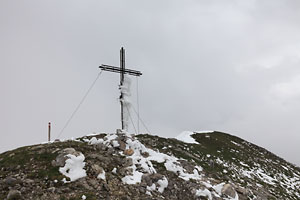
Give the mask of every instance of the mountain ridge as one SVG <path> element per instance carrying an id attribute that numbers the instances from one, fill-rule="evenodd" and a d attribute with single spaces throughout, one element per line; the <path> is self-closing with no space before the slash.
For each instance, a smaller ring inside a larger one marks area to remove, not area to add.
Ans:
<path id="1" fill-rule="evenodd" d="M 188 143 L 172 138 L 164 138 L 148 134 L 132 135 L 125 133 L 97 134 L 66 141 L 23 147 L 0 154 L 0 199 L 148 199 L 207 199 L 212 200 L 225 199 L 229 200 L 242 199 L 300 199 L 300 168 L 288 162 L 263 148 L 230 134 L 215 131 L 205 133 L 187 132 L 185 136 L 194 139 L 192 143 Z"/>

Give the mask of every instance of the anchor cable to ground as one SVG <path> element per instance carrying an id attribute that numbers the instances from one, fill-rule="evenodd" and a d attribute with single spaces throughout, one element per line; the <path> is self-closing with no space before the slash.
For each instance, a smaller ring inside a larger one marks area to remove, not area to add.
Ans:
<path id="1" fill-rule="evenodd" d="M 98 74 L 96 78 L 91 85 L 85 94 L 76 108 L 71 115 L 62 129 L 56 138 L 58 139 L 62 134 L 69 124 L 72 119 L 75 115 L 79 109 L 80 107 L 83 103 L 90 92 L 96 83 L 103 71 L 102 69 Z"/>

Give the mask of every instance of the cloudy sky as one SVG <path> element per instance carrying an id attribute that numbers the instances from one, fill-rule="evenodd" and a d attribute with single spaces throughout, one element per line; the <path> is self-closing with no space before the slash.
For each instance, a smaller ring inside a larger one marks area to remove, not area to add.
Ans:
<path id="1" fill-rule="evenodd" d="M 149 1 L 139 0 L 93 0 L 81 1 L 77 0 L 21 1 L 0 0 L 0 129 L 0 152 L 21 146 L 47 141 L 47 125 L 51 120 L 53 138 L 57 137 L 68 119 L 98 74 L 100 63 L 119 66 L 119 48 L 124 45 L 126 52 L 126 66 L 144 72 L 140 79 L 132 78 L 133 103 L 136 108 L 137 82 L 139 90 L 140 114 L 151 134 L 167 137 L 174 137 L 183 131 L 217 130 L 233 134 L 265 148 L 300 166 L 300 26 L 300 2 L 295 0 L 187 0 L 183 1 L 171 0 L 153 0 Z M 106 72 L 101 75 L 93 89 L 66 129 L 62 133 L 61 138 L 69 138 L 97 132 L 113 132 L 120 127 L 118 93 L 119 75 Z M 144 127 L 140 125 L 141 132 L 145 132 Z"/>

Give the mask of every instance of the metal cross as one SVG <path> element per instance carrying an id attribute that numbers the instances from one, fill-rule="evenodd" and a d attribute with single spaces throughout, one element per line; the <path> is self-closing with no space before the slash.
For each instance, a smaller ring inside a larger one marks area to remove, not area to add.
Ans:
<path id="1" fill-rule="evenodd" d="M 124 81 L 124 75 L 126 74 L 136 76 L 140 76 L 143 74 L 139 71 L 129 69 L 125 69 L 125 49 L 122 47 L 120 50 L 120 67 L 118 67 L 107 65 L 102 64 L 99 68 L 105 71 L 120 73 L 120 89 L 123 85 Z M 121 118 L 122 130 L 126 129 L 125 128 L 124 120 L 124 116 L 123 99 L 124 94 L 123 94 L 122 90 L 120 90 L 121 92 L 120 98 L 121 110 Z"/>

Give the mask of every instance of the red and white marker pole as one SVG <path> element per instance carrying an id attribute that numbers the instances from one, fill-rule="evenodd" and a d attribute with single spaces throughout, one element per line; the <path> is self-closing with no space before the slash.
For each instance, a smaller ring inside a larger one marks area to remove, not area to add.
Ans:
<path id="1" fill-rule="evenodd" d="M 51 122 L 49 122 L 48 125 L 48 141 L 49 143 L 51 139 L 50 134 L 51 136 Z"/>

